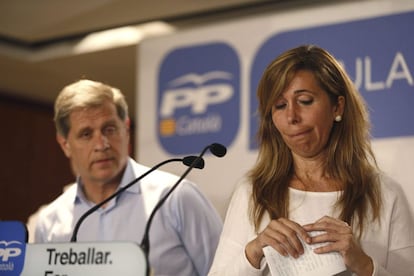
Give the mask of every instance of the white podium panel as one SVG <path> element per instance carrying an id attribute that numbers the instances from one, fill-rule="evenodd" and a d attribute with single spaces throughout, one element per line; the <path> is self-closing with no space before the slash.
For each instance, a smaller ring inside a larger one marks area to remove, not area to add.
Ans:
<path id="1" fill-rule="evenodd" d="M 88 276 L 92 275 L 107 276 L 111 275 L 134 276 L 146 275 L 147 265 L 146 258 L 142 250 L 137 244 L 128 242 L 79 242 L 75 243 L 60 243 L 26 244 L 26 253 L 23 270 L 20 276 L 31 276 L 35 275 L 50 276 Z"/>

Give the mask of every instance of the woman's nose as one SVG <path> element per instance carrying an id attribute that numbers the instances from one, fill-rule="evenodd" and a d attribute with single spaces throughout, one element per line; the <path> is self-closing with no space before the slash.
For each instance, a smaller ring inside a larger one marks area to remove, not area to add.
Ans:
<path id="1" fill-rule="evenodd" d="M 292 104 L 290 104 L 286 110 L 287 114 L 287 119 L 289 124 L 297 124 L 299 121 L 299 116 L 298 111 L 296 106 Z"/>

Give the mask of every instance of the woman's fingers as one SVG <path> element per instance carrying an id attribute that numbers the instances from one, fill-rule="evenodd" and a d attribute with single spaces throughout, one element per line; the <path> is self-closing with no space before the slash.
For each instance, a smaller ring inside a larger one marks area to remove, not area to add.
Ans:
<path id="1" fill-rule="evenodd" d="M 349 225 L 349 224 L 341 220 L 332 218 L 332 217 L 325 216 L 320 219 L 314 223 L 308 224 L 303 226 L 304 230 L 309 232 L 316 231 L 335 232 L 345 234 L 352 233 L 352 229 Z M 311 240 L 314 241 L 314 239 Z"/>
<path id="2" fill-rule="evenodd" d="M 252 265 L 256 267 L 260 264 L 260 260 L 262 259 L 264 254 L 262 249 L 267 246 L 271 246 L 273 248 L 283 256 L 290 256 L 297 258 L 304 253 L 304 248 L 302 242 L 311 243 L 312 240 L 307 231 L 302 226 L 295 222 L 285 218 L 278 218 L 280 219 L 271 220 L 265 229 L 253 240 L 248 243 L 245 249 L 245 254 Z"/>
<path id="3" fill-rule="evenodd" d="M 298 224 L 290 220 L 283 218 L 276 220 L 272 220 L 269 225 L 267 234 L 269 235 L 269 240 L 268 245 L 272 246 L 276 250 L 281 254 L 285 256 L 290 255 L 296 258 L 303 254 L 304 250 L 302 243 L 300 239 L 307 240 L 305 241 L 309 242 L 309 237 L 306 231 Z"/>
<path id="4" fill-rule="evenodd" d="M 313 251 L 316 253 L 326 253 L 336 251 L 340 252 L 344 250 L 347 246 L 352 238 L 352 229 L 346 222 L 326 216 L 325 216 L 313 223 L 303 226 L 304 229 L 312 234 L 312 244 L 321 244 Z"/>

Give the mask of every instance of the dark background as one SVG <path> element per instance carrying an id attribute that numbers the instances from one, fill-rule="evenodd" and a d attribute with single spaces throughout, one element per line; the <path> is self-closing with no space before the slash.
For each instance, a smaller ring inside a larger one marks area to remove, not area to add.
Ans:
<path id="1" fill-rule="evenodd" d="M 5 220 L 18 220 L 23 222 L 42 205 L 50 202 L 62 193 L 64 186 L 74 181 L 75 177 L 71 170 L 69 161 L 66 157 L 55 139 L 55 128 L 53 120 L 53 106 L 22 99 L 0 97 L 0 125 L 1 129 L 0 140 L 0 165 L 1 169 L 0 178 L 0 200 L 1 204 L 0 219 Z M 134 141 L 134 124 L 132 120 L 131 129 L 131 143 Z M 131 144 L 131 157 L 134 152 L 134 145 Z"/>

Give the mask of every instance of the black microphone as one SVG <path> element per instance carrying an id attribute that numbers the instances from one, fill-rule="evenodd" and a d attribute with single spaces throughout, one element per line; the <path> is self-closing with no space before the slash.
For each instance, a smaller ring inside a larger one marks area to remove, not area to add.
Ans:
<path id="1" fill-rule="evenodd" d="M 177 158 L 169 159 L 159 163 L 147 171 L 143 174 L 126 185 L 126 186 L 122 187 L 113 194 L 101 202 L 97 204 L 83 214 L 78 220 L 74 228 L 70 242 L 76 242 L 77 238 L 77 234 L 80 226 L 83 221 L 92 213 L 109 201 L 120 194 L 146 176 L 155 170 L 164 165 L 171 162 L 181 161 L 183 164 L 192 168 L 194 167 L 200 169 L 204 169 L 204 161 L 202 158 L 195 156 L 187 156 L 181 159 Z"/>
<path id="2" fill-rule="evenodd" d="M 196 165 L 199 160 L 203 160 L 202 157 L 208 149 L 214 155 L 218 157 L 223 157 L 227 151 L 226 147 L 218 143 L 214 143 L 205 147 L 198 157 L 194 159 L 193 164 L 191 164 L 183 174 L 177 181 L 170 189 L 158 202 L 155 206 L 151 213 L 147 222 L 143 238 L 140 245 L 144 252 L 148 260 L 150 248 L 149 237 L 149 232 L 152 222 L 154 216 L 159 208 L 161 207 L 168 197 L 188 174 Z"/>

